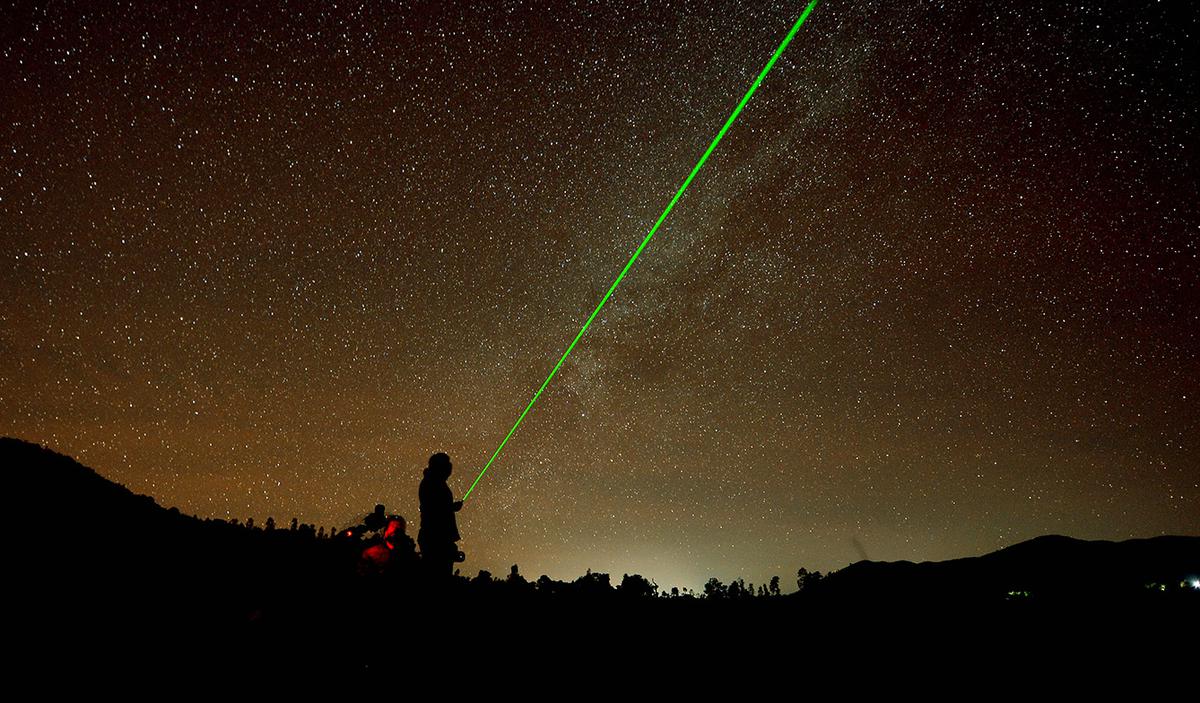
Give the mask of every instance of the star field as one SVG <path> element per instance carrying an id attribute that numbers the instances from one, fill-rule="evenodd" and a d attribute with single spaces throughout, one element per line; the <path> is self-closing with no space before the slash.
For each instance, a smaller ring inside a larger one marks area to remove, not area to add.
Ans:
<path id="1" fill-rule="evenodd" d="M 1200 336 L 1196 12 L 1180 3 L 825 2 L 819 5 L 459 514 L 466 570 L 573 578 L 588 568 L 695 587 L 709 577 L 789 580 L 799 566 L 828 570 L 861 558 L 928 560 L 974 555 L 1048 532 L 1103 540 L 1200 532 Z M 166 505 L 203 516 L 347 526 L 381 502 L 416 523 L 416 487 L 430 453 L 449 452 L 460 498 L 804 7 L 802 3 L 710 2 L 430 3 L 40 3 L 7 8 L 0 36 L 0 434 L 41 442 Z"/>

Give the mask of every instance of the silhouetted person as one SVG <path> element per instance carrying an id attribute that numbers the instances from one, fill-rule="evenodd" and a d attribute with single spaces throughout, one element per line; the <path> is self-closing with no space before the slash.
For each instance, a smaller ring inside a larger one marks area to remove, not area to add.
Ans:
<path id="1" fill-rule="evenodd" d="M 416 546 L 412 538 L 407 535 L 405 518 L 399 516 L 390 516 L 387 521 L 387 525 L 383 535 L 385 541 L 395 557 L 400 557 L 407 561 L 410 557 L 415 560 Z"/>
<path id="2" fill-rule="evenodd" d="M 406 523 L 403 517 L 394 515 L 383 517 L 385 525 L 382 535 L 375 536 L 362 552 L 359 564 L 359 573 L 364 575 L 381 573 L 406 574 L 412 570 L 416 560 L 415 543 L 406 533 Z"/>
<path id="3" fill-rule="evenodd" d="M 432 455 L 419 487 L 421 522 L 417 540 L 420 547 L 422 560 L 429 574 L 440 577 L 451 575 L 454 562 L 461 561 L 456 543 L 460 538 L 454 513 L 462 508 L 462 501 L 454 501 L 452 492 L 447 483 L 452 471 L 452 464 L 448 455 L 440 452 Z"/>

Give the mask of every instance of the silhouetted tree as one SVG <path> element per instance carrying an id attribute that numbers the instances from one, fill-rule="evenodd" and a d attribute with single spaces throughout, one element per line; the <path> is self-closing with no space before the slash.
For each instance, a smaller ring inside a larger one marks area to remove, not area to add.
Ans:
<path id="1" fill-rule="evenodd" d="M 656 595 L 658 587 L 642 576 L 637 574 L 631 575 L 624 573 L 622 583 L 617 587 L 618 592 L 624 595 L 637 598 L 646 597 L 652 597 Z"/>
<path id="2" fill-rule="evenodd" d="M 803 593 L 806 589 L 810 589 L 822 580 L 823 576 L 819 571 L 810 572 L 806 569 L 802 567 L 797 571 L 797 586 L 799 591 Z"/>
<path id="3" fill-rule="evenodd" d="M 575 580 L 571 585 L 571 590 L 576 594 L 585 597 L 603 597 L 611 594 L 612 590 L 609 573 L 596 573 L 588 569 L 586 574 Z"/>
<path id="4" fill-rule="evenodd" d="M 727 587 L 716 577 L 712 577 L 705 583 L 704 590 L 704 597 L 711 599 L 723 599 L 727 597 L 728 591 Z"/>
<path id="5" fill-rule="evenodd" d="M 781 595 L 780 584 L 780 577 L 776 575 L 771 578 L 768 590 L 771 596 L 777 596 Z"/>
<path id="6" fill-rule="evenodd" d="M 274 531 L 276 526 L 275 521 L 273 517 L 268 517 L 266 521 L 265 526 L 266 531 Z"/>

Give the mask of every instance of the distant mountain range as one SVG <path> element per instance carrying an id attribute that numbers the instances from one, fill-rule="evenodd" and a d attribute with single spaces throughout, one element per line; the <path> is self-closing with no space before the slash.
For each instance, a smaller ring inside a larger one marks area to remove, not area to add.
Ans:
<path id="1" fill-rule="evenodd" d="M 846 598 L 977 601 L 982 600 L 1061 599 L 1094 600 L 1200 588 L 1200 537 L 1168 536 L 1122 541 L 1087 541 L 1056 535 L 1035 538 L 982 556 L 924 563 L 860 561 L 833 573 L 819 584 L 819 590 Z"/>

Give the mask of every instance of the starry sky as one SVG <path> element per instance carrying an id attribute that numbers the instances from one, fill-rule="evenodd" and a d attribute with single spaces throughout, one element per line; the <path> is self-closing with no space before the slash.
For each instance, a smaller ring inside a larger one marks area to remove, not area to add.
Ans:
<path id="1" fill-rule="evenodd" d="M 836 569 L 859 559 L 944 559 L 978 554 L 1049 532 L 1096 540 L 1200 533 L 1200 245 L 1196 13 L 1187 3 L 875 2 L 828 0 L 819 5 L 459 514 L 465 570 L 575 578 L 588 568 L 698 588 L 708 577 L 793 581 L 796 568 Z M 445 450 L 455 461 L 451 487 L 460 498 L 803 9 L 800 2 L 226 2 L 192 1 L 6 4 L 0 39 L 0 433 L 45 444 L 162 503 L 200 516 L 348 526 L 380 502 L 416 523 L 416 488 L 430 453 Z"/>

